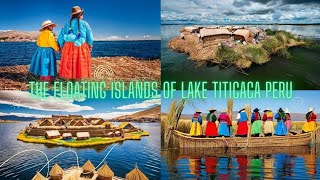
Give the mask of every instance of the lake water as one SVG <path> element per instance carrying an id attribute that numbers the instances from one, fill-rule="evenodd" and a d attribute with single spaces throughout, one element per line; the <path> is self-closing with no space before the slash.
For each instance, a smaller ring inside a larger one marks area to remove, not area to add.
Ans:
<path id="1" fill-rule="evenodd" d="M 128 56 L 137 58 L 150 59 L 160 59 L 160 40 L 151 40 L 149 41 L 98 41 L 94 42 L 93 47 L 92 54 L 91 52 L 92 57 L 102 57 L 106 56 L 110 57 L 117 56 Z M 37 46 L 35 42 L 0 42 L 0 66 L 4 66 L 23 65 L 30 64 L 33 55 L 36 50 Z M 60 59 L 60 55 L 58 54 L 57 58 Z"/>
<path id="2" fill-rule="evenodd" d="M 136 163 L 141 171 L 150 179 L 159 179 L 160 175 L 160 132 L 159 123 L 131 123 L 149 132 L 150 136 L 143 137 L 142 140 L 130 140 L 120 143 L 114 148 L 106 159 L 109 166 L 116 176 L 125 177 L 126 174 L 133 169 Z M 0 130 L 1 134 L 0 139 L 1 144 L 0 149 L 0 164 L 13 155 L 24 150 L 31 149 L 35 149 L 44 151 L 50 159 L 61 152 L 71 149 L 76 151 L 79 157 L 79 165 L 82 166 L 88 159 L 92 162 L 94 166 L 97 166 L 108 152 L 113 145 L 105 146 L 97 146 L 89 148 L 82 148 L 80 149 L 40 144 L 26 143 L 16 140 L 16 137 L 20 131 L 31 122 L 21 122 L 19 123 L 14 123 L 0 124 Z M 4 179 L 8 180 L 13 179 L 30 179 L 34 176 L 36 171 L 41 169 L 46 162 L 45 157 L 40 153 L 32 152 L 28 152 L 15 157 L 1 168 L 0 169 L 0 179 Z M 50 163 L 50 167 L 57 161 L 62 168 L 67 168 L 72 166 L 76 166 L 76 159 L 74 154 L 70 153 L 67 153 L 60 156 L 55 160 Z M 41 173 L 45 176 L 48 171 L 45 167 Z"/>
<path id="3" fill-rule="evenodd" d="M 294 89 L 320 89 L 320 71 L 318 70 L 320 67 L 320 51 L 317 51 L 300 47 L 289 48 L 289 50 L 293 58 L 290 61 L 277 56 L 272 56 L 271 61 L 261 66 L 257 65 L 245 71 L 250 75 L 247 75 L 240 73 L 233 67 L 226 69 L 222 69 L 217 65 L 213 65 L 205 62 L 201 63 L 188 59 L 188 55 L 175 52 L 169 49 L 167 45 L 170 40 L 171 39 L 179 35 L 179 30 L 186 25 L 162 25 L 161 57 L 162 81 L 177 81 L 178 83 L 182 81 L 255 81 L 259 80 L 260 82 L 271 81 L 294 81 Z M 275 30 L 284 30 L 299 35 L 303 35 L 307 37 L 318 41 L 320 38 L 320 25 L 310 26 L 282 25 L 260 25 L 260 27 L 265 29 L 268 28 Z"/>
<path id="4" fill-rule="evenodd" d="M 277 148 L 270 149 L 261 153 L 254 149 L 232 150 L 226 150 L 227 152 L 221 149 L 190 150 L 181 150 L 177 149 L 163 150 L 161 160 L 161 175 L 162 179 L 234 179 L 238 179 L 242 180 L 251 179 L 320 179 L 320 157 L 313 152 L 310 147 L 300 147 L 298 148 L 285 148 L 280 150 Z"/>

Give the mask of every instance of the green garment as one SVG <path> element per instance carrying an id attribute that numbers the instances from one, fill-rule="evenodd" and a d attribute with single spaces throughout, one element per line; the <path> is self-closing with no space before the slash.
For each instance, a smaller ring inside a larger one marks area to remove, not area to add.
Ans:
<path id="1" fill-rule="evenodd" d="M 216 115 L 213 113 L 209 113 L 208 115 L 207 113 L 206 120 L 209 122 L 215 122 L 217 119 Z M 210 117 L 211 117 L 211 118 L 210 119 Z"/>
<path id="2" fill-rule="evenodd" d="M 261 134 L 262 132 L 262 121 L 260 120 L 255 120 L 252 125 L 251 134 Z"/>

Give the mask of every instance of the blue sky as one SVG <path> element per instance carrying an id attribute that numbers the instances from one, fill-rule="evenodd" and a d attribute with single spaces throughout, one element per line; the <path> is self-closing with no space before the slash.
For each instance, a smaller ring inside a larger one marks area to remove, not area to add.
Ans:
<path id="1" fill-rule="evenodd" d="M 225 0 L 221 1 L 215 0 L 161 0 L 161 18 L 162 24 L 259 24 L 282 23 L 290 23 L 288 24 L 296 23 L 301 24 L 316 23 L 320 23 L 320 0 Z"/>
<path id="2" fill-rule="evenodd" d="M 284 111 L 287 107 L 291 113 L 306 113 L 310 107 L 315 108 L 315 113 L 320 113 L 320 91 L 293 91 L 293 99 L 274 99 L 261 97 L 261 99 L 233 99 L 233 107 L 234 111 L 238 111 L 247 104 L 250 104 L 252 109 L 256 107 L 260 109 L 270 108 L 274 113 L 281 107 Z M 194 103 L 187 104 L 183 110 L 183 114 L 193 114 L 195 109 L 199 109 L 205 112 L 211 107 L 216 108 L 214 109 L 220 110 L 227 109 L 227 99 L 217 99 L 212 97 L 212 91 L 208 91 L 208 98 L 204 100 L 196 100 L 190 101 Z M 161 108 L 162 112 L 168 112 L 171 104 L 173 100 L 171 99 L 167 99 L 161 98 Z M 180 99 L 180 91 L 174 94 L 176 99 Z M 264 94 L 264 91 L 261 92 Z"/>
<path id="3" fill-rule="evenodd" d="M 53 114 L 65 115 L 72 114 L 76 114 L 83 115 L 89 117 L 100 117 L 106 119 L 111 119 L 111 118 L 123 115 L 128 115 L 140 111 L 154 107 L 160 104 L 160 97 L 152 99 L 110 99 L 110 92 L 106 99 L 89 99 L 81 98 L 68 100 L 49 96 L 48 99 L 42 100 L 31 98 L 29 92 L 25 91 L 0 91 L 0 120 L 2 116 L 9 116 L 11 115 L 21 117 L 31 117 L 38 118 L 50 116 Z"/>
<path id="4" fill-rule="evenodd" d="M 39 29 L 43 21 L 49 19 L 59 24 L 54 33 L 59 33 L 61 28 L 70 18 L 71 9 L 74 5 L 78 5 L 84 8 L 84 19 L 91 25 L 95 38 L 124 38 L 128 35 L 128 38 L 155 38 L 160 36 L 160 0 L 97 0 L 93 1 L 85 0 L 55 0 L 51 1 L 47 0 L 34 0 L 32 1 L 20 0 L 1 1 L 0 22 L 0 30 L 16 30 L 35 31 Z"/>

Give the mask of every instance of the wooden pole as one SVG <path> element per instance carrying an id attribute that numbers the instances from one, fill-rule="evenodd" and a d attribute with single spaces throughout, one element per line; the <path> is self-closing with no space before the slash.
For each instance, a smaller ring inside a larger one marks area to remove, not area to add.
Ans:
<path id="1" fill-rule="evenodd" d="M 247 136 L 248 142 L 248 147 L 252 146 L 251 145 L 251 117 L 250 119 L 251 115 L 250 117 L 251 113 L 251 109 L 249 104 L 245 104 L 245 111 L 247 115 L 248 119 L 248 132 Z"/>

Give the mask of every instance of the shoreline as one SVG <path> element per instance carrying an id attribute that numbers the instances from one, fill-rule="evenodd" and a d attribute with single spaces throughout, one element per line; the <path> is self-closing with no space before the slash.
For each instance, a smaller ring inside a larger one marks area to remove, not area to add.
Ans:
<path id="1" fill-rule="evenodd" d="M 155 59 L 151 60 L 131 57 L 125 56 L 117 56 L 113 57 L 96 57 L 91 59 L 91 78 L 82 80 L 97 81 L 122 81 L 126 83 L 133 81 L 156 81 L 160 85 L 161 76 L 160 73 L 161 64 L 160 63 L 160 59 Z M 29 65 L 17 65 L 15 66 L 6 66 L 0 67 L 0 90 L 29 90 L 29 81 L 37 81 L 40 79 L 33 75 L 28 72 Z M 57 67 L 58 73 L 54 81 L 66 81 L 60 78 L 59 79 L 60 60 L 57 60 Z"/>

